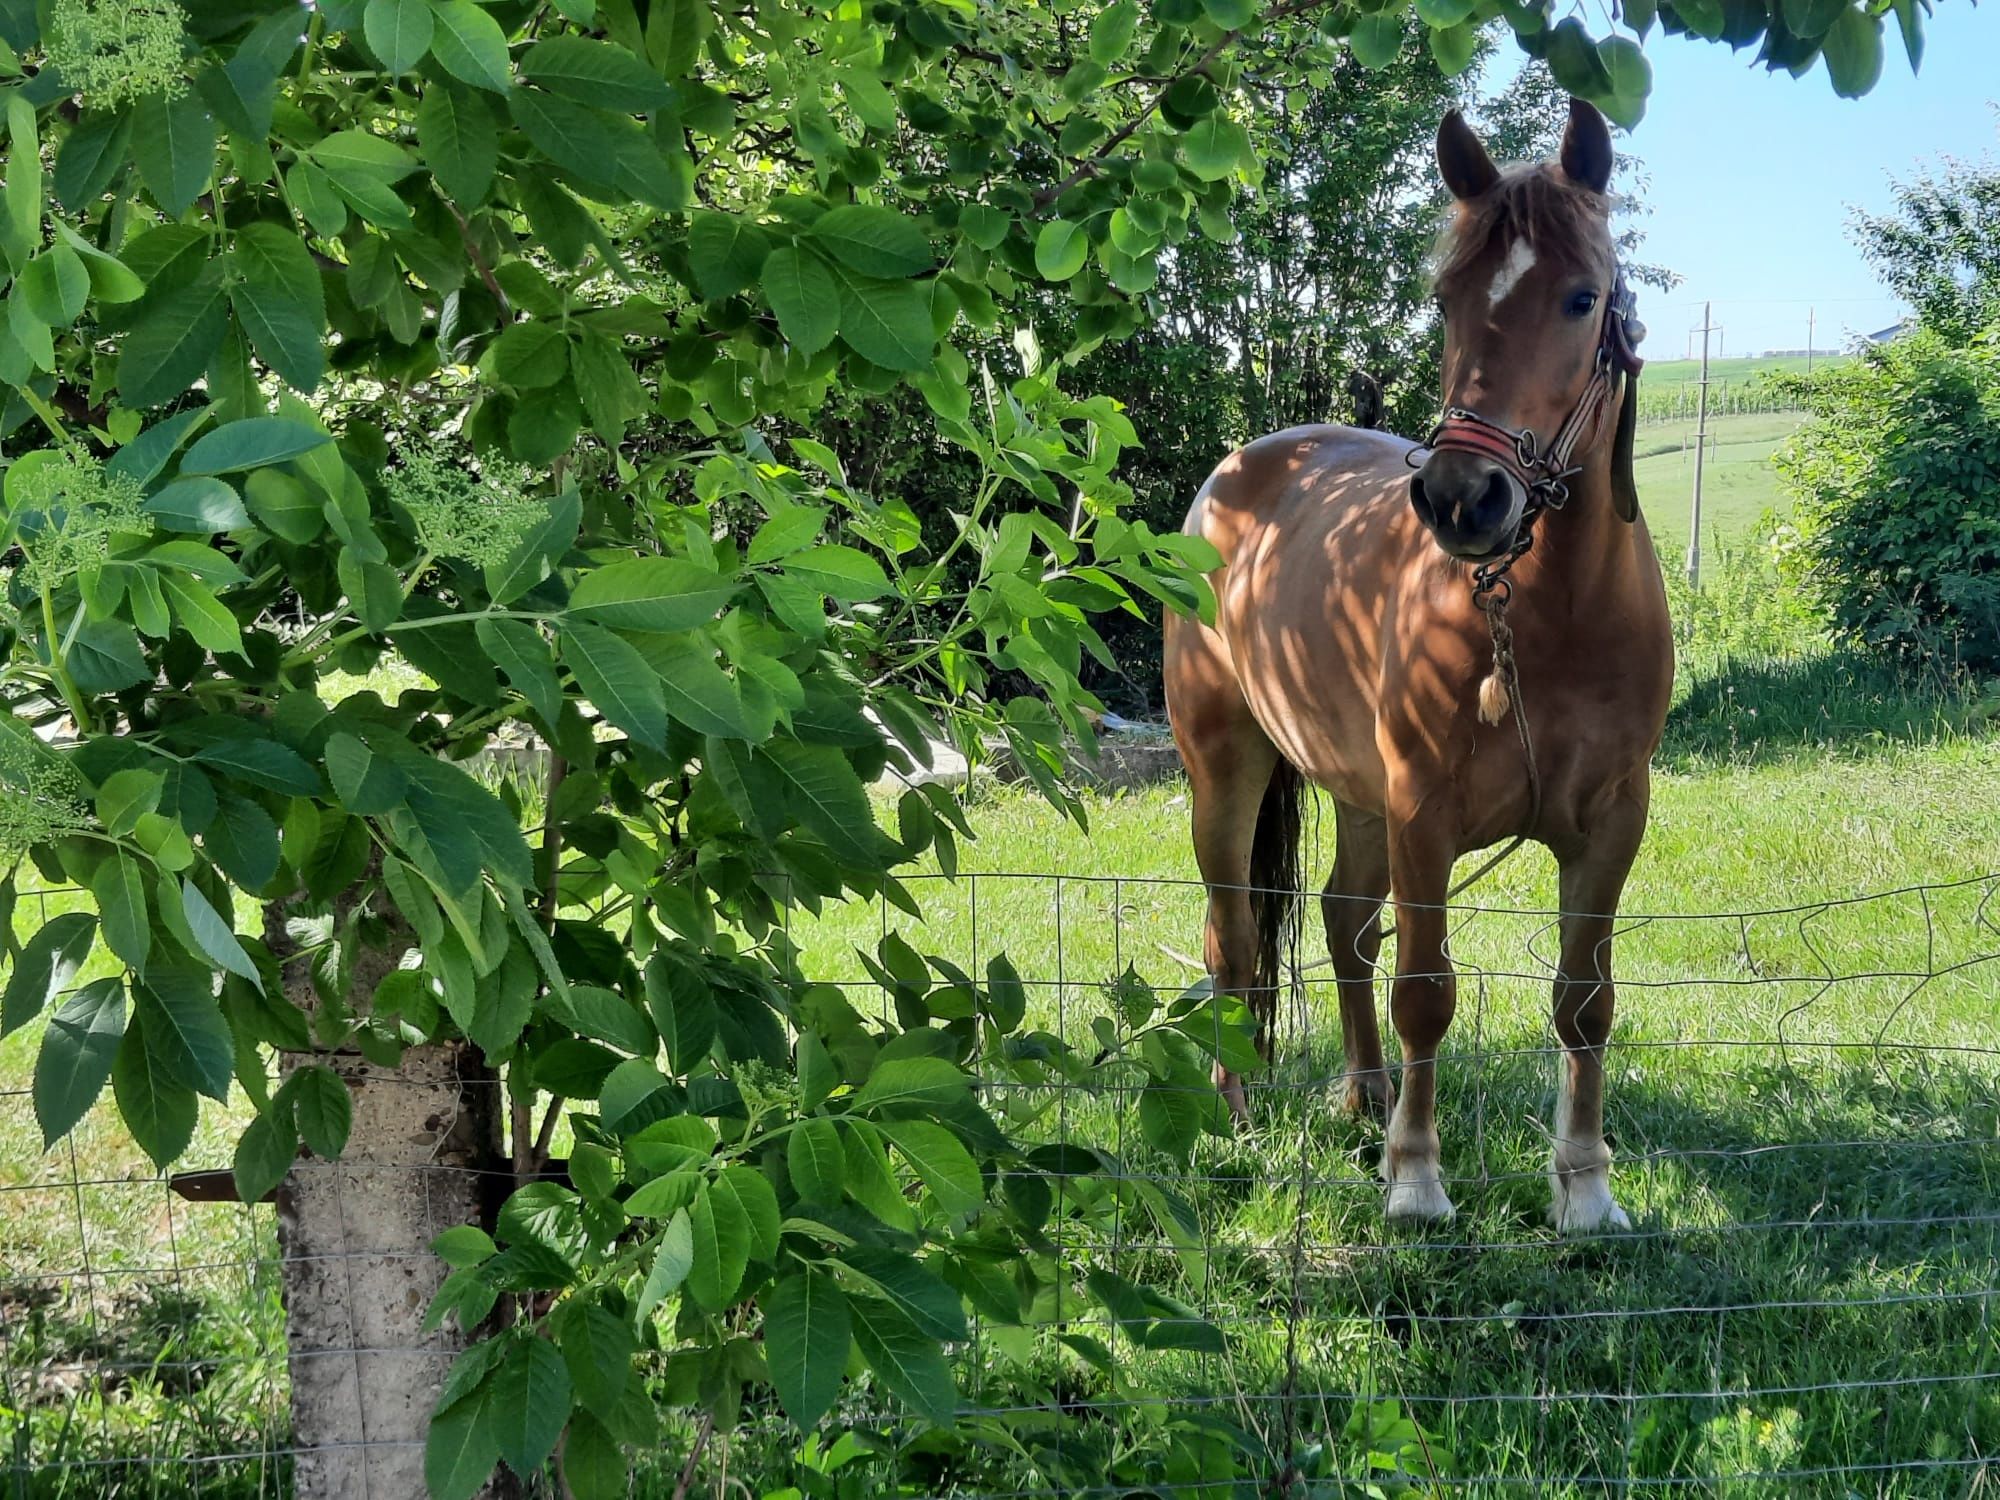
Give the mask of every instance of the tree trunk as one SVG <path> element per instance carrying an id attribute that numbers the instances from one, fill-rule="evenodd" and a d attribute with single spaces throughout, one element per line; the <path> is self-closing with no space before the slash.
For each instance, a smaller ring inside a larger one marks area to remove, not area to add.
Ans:
<path id="1" fill-rule="evenodd" d="M 474 1048 L 454 1043 L 409 1049 L 396 1069 L 379 1067 L 352 1051 L 283 1054 L 284 1074 L 314 1063 L 331 1067 L 346 1082 L 353 1105 L 352 1129 L 341 1160 L 329 1163 L 303 1151 L 277 1197 L 288 1342 L 296 1500 L 422 1500 L 425 1441 L 431 1411 L 451 1362 L 471 1339 L 453 1320 L 430 1334 L 422 1329 L 427 1307 L 449 1269 L 428 1248 L 441 1231 L 461 1224 L 492 1226 L 490 1206 L 505 1195 L 499 1080 Z M 274 902 L 265 915 L 266 942 L 283 963 L 286 996 L 311 1015 L 319 1008 L 310 975 L 312 961 L 286 931 L 287 904 Z M 352 960 L 348 1006 L 363 1011 L 376 983 L 395 968 L 411 939 L 396 921 L 388 950 L 363 951 Z M 341 899 L 334 930 L 340 931 L 353 898 Z M 495 1483 L 481 1493 L 493 1498 L 515 1490 Z"/>

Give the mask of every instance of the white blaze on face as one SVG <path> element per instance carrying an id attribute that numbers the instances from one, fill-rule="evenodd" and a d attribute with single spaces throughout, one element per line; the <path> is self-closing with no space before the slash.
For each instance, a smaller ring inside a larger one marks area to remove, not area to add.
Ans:
<path id="1" fill-rule="evenodd" d="M 1536 263 L 1535 251 L 1526 238 L 1520 238 L 1513 242 L 1489 289 L 1490 305 L 1496 308 L 1507 298 Z"/>

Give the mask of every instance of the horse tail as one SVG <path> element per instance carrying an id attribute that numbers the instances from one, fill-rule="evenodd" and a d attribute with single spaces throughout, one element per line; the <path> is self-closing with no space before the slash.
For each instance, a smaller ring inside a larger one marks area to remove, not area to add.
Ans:
<path id="1" fill-rule="evenodd" d="M 1304 780 L 1298 769 L 1280 756 L 1263 796 L 1254 831 L 1249 879 L 1251 904 L 1258 941 L 1253 987 L 1260 1001 L 1275 1009 L 1281 955 L 1290 949 L 1300 915 L 1302 811 Z"/>

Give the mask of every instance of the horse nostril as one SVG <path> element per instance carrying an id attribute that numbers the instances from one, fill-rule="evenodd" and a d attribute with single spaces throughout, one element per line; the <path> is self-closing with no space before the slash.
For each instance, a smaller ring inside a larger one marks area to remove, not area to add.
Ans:
<path id="1" fill-rule="evenodd" d="M 1434 510 L 1424 485 L 1422 473 L 1412 474 L 1410 481 L 1410 493 L 1412 505 L 1420 520 L 1427 525 L 1434 525 L 1436 519 Z"/>
<path id="2" fill-rule="evenodd" d="M 1502 470 L 1496 469 L 1489 474 L 1477 508 L 1477 514 L 1481 520 L 1491 523 L 1504 519 L 1512 504 L 1512 487 L 1508 477 Z"/>

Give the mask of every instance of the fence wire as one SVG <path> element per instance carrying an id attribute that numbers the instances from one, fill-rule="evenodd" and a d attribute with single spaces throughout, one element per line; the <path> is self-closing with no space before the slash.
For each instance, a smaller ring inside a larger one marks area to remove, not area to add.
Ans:
<path id="1" fill-rule="evenodd" d="M 1989 1492 L 2000 1447 L 2000 1028 L 2000 874 L 1957 882 L 1736 912 L 1626 914 L 1616 944 L 1620 1007 L 1606 1061 L 1606 1119 L 1630 1232 L 1559 1237 L 1545 1224 L 1558 1047 L 1549 1020 L 1556 913 L 1469 904 L 1450 909 L 1459 1010 L 1438 1065 L 1439 1123 L 1455 1223 L 1398 1231 L 1381 1222 L 1380 1124 L 1339 1109 L 1346 1073 L 1334 981 L 1314 942 L 1301 939 L 1278 1018 L 1275 1066 L 1249 1080 L 1250 1124 L 1200 1141 L 1188 1166 L 1149 1146 L 1139 1117 L 1145 1077 L 1114 1060 L 1073 1088 L 994 1082 L 987 1104 L 1002 1119 L 1035 1118 L 1037 1138 L 1109 1149 L 1124 1176 L 1064 1181 L 1037 1261 L 1049 1283 L 1028 1330 L 979 1317 L 954 1354 L 963 1419 L 957 1436 L 930 1433 L 861 1380 L 804 1448 L 763 1391 L 692 1465 L 689 1495 L 952 1495 L 994 1500 L 1063 1495 L 1659 1494 L 1960 1495 Z M 309 1365 L 336 1361 L 351 1399 L 367 1402 L 377 1362 L 437 1355 L 374 1338 L 363 1316 L 345 1337 L 288 1350 L 277 1220 L 271 1206 L 185 1200 L 141 1158 L 104 1101 L 72 1136 L 44 1154 L 28 1088 L 40 1023 L 0 1045 L 0 1496 L 285 1498 L 307 1470 L 363 1475 L 346 1493 L 401 1500 L 373 1461 L 416 1440 L 373 1423 L 368 1455 L 293 1444 L 287 1402 Z M 854 957 L 889 931 L 974 975 L 1004 950 L 1030 996 L 1028 1024 L 1089 1050 L 1129 968 L 1169 995 L 1195 979 L 1205 894 L 1193 881 L 990 873 L 912 881 L 926 919 L 850 908 L 792 922 L 809 973 L 886 1016 L 891 1003 Z M 668 1403 L 658 1451 L 638 1457 L 633 1494 L 674 1496 L 694 1442 L 694 1417 Z M 183 1166 L 226 1170 L 243 1112 L 206 1106 Z M 1143 1326 L 1109 1315 L 1089 1278 L 1103 1272 L 1171 1296 Z M 50 891 L 21 899 L 23 934 L 80 898 Z M 346 1203 L 349 1255 L 378 1261 L 364 1205 Z M 1070 1195 L 1120 1194 L 1108 1216 L 1063 1212 Z M 299 1171 L 351 1174 L 369 1165 L 300 1163 Z M 1394 1061 L 1385 984 L 1375 1005 Z M 411 1286 L 435 1285 L 435 1266 L 422 1256 Z"/>

